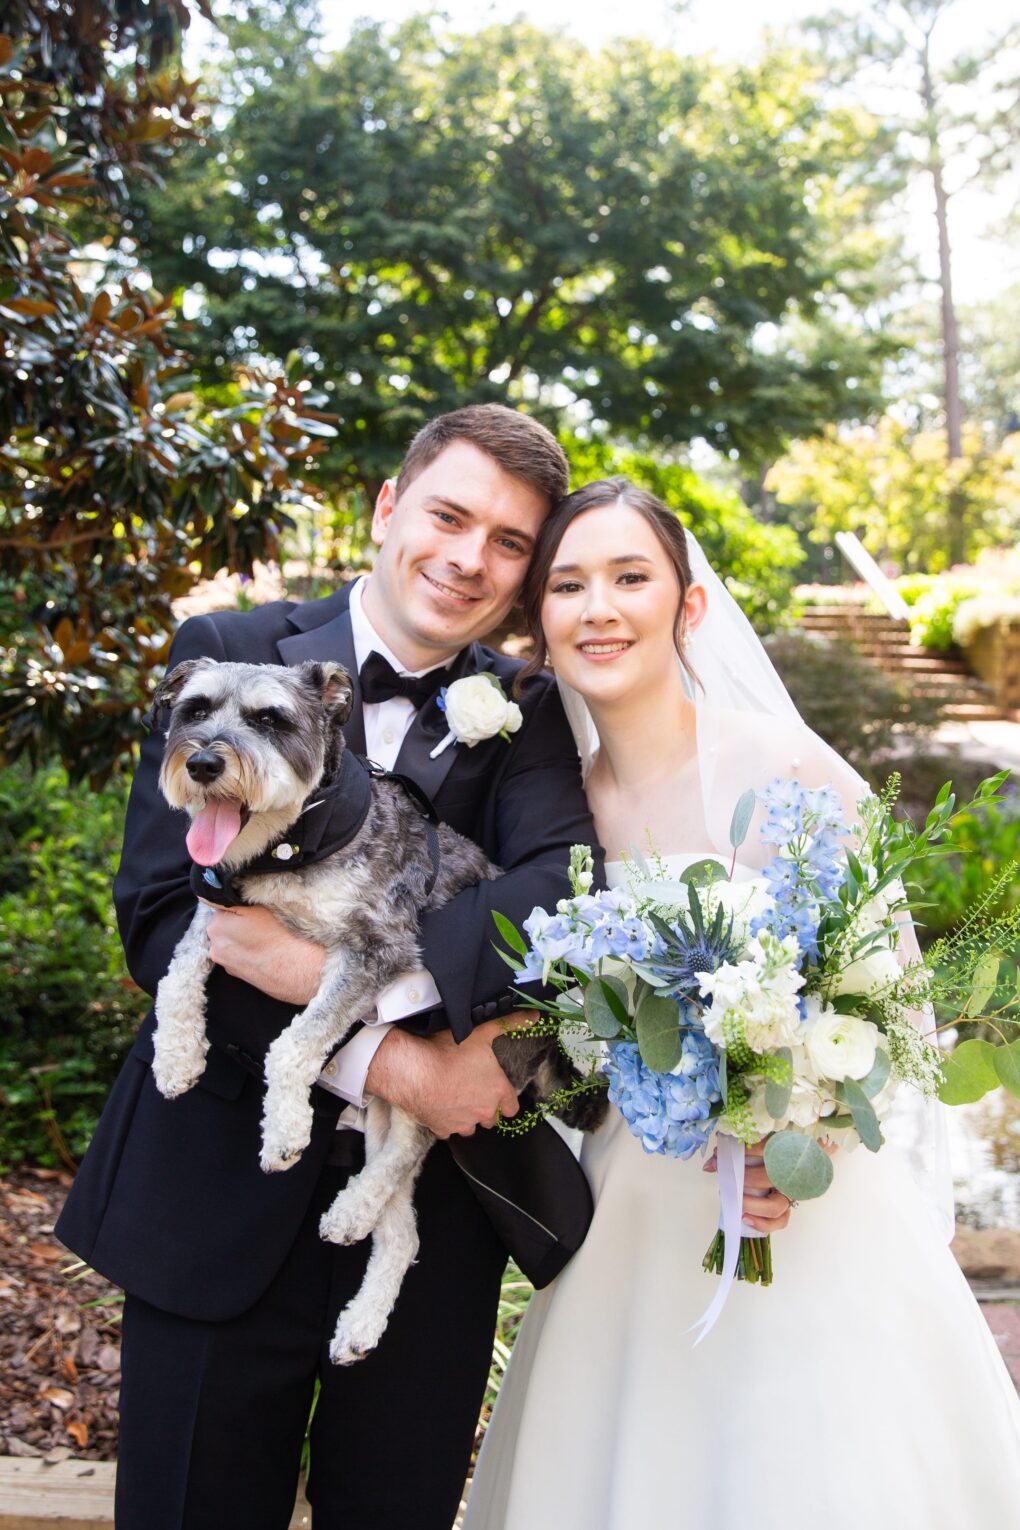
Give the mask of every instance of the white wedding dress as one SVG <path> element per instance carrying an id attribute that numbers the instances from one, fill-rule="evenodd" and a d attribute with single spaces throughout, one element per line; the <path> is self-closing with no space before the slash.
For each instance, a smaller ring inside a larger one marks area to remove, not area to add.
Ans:
<path id="1" fill-rule="evenodd" d="M 464 1530 L 906 1530 L 1001 1530 L 1020 1525 L 1020 1404 L 991 1333 L 924 1198 L 897 1150 L 839 1152 L 829 1193 L 796 1209 L 786 1230 L 773 1235 L 774 1284 L 767 1289 L 736 1283 L 717 1325 L 696 1349 L 688 1330 L 707 1306 L 717 1281 L 700 1267 L 719 1215 L 716 1183 L 697 1156 L 686 1163 L 646 1154 L 614 1109 L 603 1129 L 585 1140 L 581 1156 L 597 1205 L 587 1240 L 557 1281 L 532 1299 L 488 1430 L 468 1502 Z M 677 874 L 697 856 L 671 856 L 666 861 Z"/>

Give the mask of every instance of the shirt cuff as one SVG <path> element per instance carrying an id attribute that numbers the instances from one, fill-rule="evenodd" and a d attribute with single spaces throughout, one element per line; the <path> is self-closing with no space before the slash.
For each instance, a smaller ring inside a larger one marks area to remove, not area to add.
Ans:
<path id="1" fill-rule="evenodd" d="M 358 1108 L 365 1108 L 368 1098 L 365 1093 L 367 1074 L 376 1052 L 392 1028 L 390 1024 L 374 1022 L 364 1024 L 356 1034 L 340 1048 L 323 1070 L 315 1082 Z"/>
<path id="2" fill-rule="evenodd" d="M 378 1023 L 390 1023 L 415 1013 L 441 1006 L 443 1001 L 431 973 L 425 968 L 403 973 L 383 990 L 376 1000 Z"/>

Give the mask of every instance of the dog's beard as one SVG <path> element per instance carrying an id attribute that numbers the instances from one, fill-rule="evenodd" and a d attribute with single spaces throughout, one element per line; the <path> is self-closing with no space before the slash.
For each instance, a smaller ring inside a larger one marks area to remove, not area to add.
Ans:
<path id="1" fill-rule="evenodd" d="M 292 824 L 315 782 L 306 782 L 276 753 L 268 761 L 240 754 L 224 740 L 203 741 L 190 738 L 168 750 L 161 767 L 159 787 L 171 806 L 187 810 L 193 820 L 186 840 L 190 857 L 200 865 L 212 866 L 237 857 L 240 837 L 267 842 Z M 224 760 L 225 769 L 210 787 L 194 781 L 187 770 L 187 759 L 200 750 L 211 751 Z M 241 858 L 257 851 L 246 844 Z"/>

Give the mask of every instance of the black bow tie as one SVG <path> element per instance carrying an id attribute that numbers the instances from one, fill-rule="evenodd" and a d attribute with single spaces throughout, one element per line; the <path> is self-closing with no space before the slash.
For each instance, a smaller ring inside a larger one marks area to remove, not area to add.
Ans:
<path id="1" fill-rule="evenodd" d="M 449 677 L 447 669 L 440 667 L 421 677 L 398 674 L 381 654 L 373 651 L 362 666 L 359 675 L 359 683 L 363 703 L 368 705 L 381 703 L 395 697 L 406 697 L 418 711 L 429 703 Z"/>

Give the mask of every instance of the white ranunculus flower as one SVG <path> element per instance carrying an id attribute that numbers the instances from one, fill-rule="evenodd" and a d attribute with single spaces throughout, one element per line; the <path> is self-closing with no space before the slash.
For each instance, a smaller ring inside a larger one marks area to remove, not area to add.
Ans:
<path id="1" fill-rule="evenodd" d="M 873 1067 L 880 1034 L 875 1023 L 850 1015 L 843 1015 L 828 1007 L 816 1006 L 809 1002 L 808 1020 L 803 1041 L 809 1061 L 821 1078 L 841 1082 L 848 1078 L 857 1080 L 866 1076 Z"/>
<path id="2" fill-rule="evenodd" d="M 459 742 L 472 746 L 499 734 L 516 732 L 522 724 L 522 712 L 516 703 L 508 701 L 499 683 L 484 673 L 460 678 L 447 688 L 445 698 L 446 719 L 450 730 Z"/>
<path id="3" fill-rule="evenodd" d="M 831 990 L 832 995 L 847 993 L 862 994 L 880 994 L 894 985 L 900 979 L 903 970 L 894 952 L 884 945 L 874 947 L 856 958 L 838 974 Z"/>

